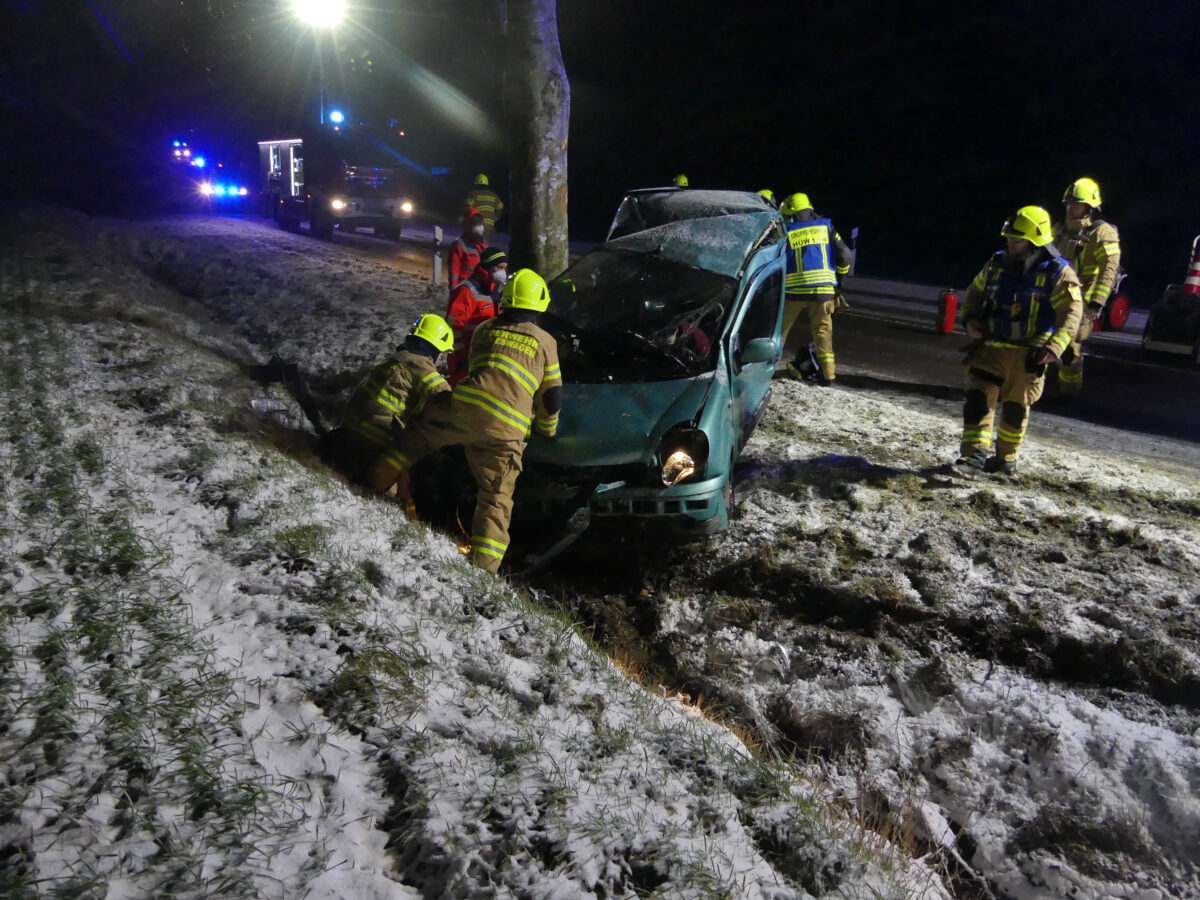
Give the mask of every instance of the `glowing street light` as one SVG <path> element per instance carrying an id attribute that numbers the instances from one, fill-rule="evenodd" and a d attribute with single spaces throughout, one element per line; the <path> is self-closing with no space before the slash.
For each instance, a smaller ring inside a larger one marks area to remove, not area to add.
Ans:
<path id="1" fill-rule="evenodd" d="M 298 19 L 313 29 L 317 47 L 320 90 L 320 124 L 325 124 L 324 105 L 324 82 L 323 61 L 321 57 L 320 30 L 331 30 L 341 22 L 346 10 L 346 0 L 292 0 L 292 10 Z"/>
<path id="2" fill-rule="evenodd" d="M 315 28 L 333 28 L 341 21 L 344 16 L 346 8 L 346 0 L 292 0 L 293 11 L 298 18 L 305 23 Z"/>

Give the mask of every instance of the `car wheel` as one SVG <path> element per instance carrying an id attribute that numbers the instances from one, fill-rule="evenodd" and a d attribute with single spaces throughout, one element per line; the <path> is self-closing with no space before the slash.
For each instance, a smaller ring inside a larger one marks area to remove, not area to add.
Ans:
<path id="1" fill-rule="evenodd" d="M 332 237 L 333 229 L 333 220 L 319 216 L 313 218 L 310 222 L 310 233 L 318 239 L 327 240 Z"/>

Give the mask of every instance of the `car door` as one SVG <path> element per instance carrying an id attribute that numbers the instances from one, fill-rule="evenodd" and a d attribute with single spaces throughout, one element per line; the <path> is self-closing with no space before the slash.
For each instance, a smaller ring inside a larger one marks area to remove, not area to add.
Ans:
<path id="1" fill-rule="evenodd" d="M 765 410 L 769 397 L 771 380 L 782 351 L 782 324 L 785 257 L 780 257 L 772 261 L 756 274 L 734 319 L 728 336 L 725 358 L 729 369 L 731 410 L 735 444 L 738 451 L 744 445 Z M 773 342 L 774 352 L 769 360 L 754 362 L 743 361 L 742 352 L 749 343 L 757 339 L 768 339 Z"/>

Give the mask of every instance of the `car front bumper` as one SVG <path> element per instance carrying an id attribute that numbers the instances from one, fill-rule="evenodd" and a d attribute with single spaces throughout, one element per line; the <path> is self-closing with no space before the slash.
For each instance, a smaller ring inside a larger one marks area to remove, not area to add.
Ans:
<path id="1" fill-rule="evenodd" d="M 676 485 L 670 488 L 631 486 L 620 483 L 597 483 L 593 490 L 554 484 L 541 484 L 531 491 L 522 491 L 518 483 L 517 505 L 521 510 L 534 513 L 571 512 L 569 507 L 586 505 L 592 517 L 625 517 L 661 520 L 663 525 L 693 535 L 711 534 L 722 530 L 729 524 L 725 495 L 727 476 L 723 475 L 693 483 Z"/>

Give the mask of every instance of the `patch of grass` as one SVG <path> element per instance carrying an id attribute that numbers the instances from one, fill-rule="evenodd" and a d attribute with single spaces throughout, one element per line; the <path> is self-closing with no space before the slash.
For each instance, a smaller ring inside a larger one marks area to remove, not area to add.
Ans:
<path id="1" fill-rule="evenodd" d="M 417 647 L 405 647 L 394 643 L 387 645 L 377 645 L 349 654 L 329 684 L 314 698 L 319 705 L 347 721 L 349 727 L 355 722 L 373 724 L 386 717 L 413 711 L 424 701 L 425 687 L 418 673 L 429 664 Z"/>

